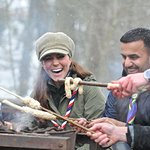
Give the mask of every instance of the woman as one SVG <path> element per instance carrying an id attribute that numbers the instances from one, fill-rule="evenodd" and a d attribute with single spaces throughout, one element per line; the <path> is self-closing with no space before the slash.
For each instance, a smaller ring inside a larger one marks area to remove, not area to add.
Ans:
<path id="1" fill-rule="evenodd" d="M 38 39 L 35 43 L 35 47 L 38 58 L 41 64 L 40 68 L 40 72 L 37 80 L 35 86 L 33 93 L 33 98 L 39 101 L 42 106 L 55 112 L 63 116 L 74 118 L 84 118 L 88 120 L 96 118 L 100 116 L 103 111 L 104 107 L 104 98 L 101 92 L 97 87 L 93 87 L 85 86 L 83 88 L 83 94 L 81 95 L 76 91 L 72 92 L 72 96 L 69 100 L 65 94 L 65 88 L 64 83 L 57 81 L 64 78 L 69 77 L 75 78 L 78 77 L 86 81 L 95 81 L 95 79 L 91 72 L 87 71 L 74 61 L 72 59 L 72 54 L 75 49 L 75 45 L 72 39 L 65 34 L 61 32 L 54 33 L 50 32 L 47 32 Z M 65 121 L 61 120 L 54 121 L 48 122 L 48 126 L 54 126 L 65 129 L 71 127 Z"/>

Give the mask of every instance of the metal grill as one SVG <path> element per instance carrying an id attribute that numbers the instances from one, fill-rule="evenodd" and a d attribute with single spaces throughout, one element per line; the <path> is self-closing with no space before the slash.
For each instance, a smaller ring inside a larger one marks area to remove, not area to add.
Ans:
<path id="1" fill-rule="evenodd" d="M 75 140 L 76 136 L 74 132 L 72 131 L 68 131 L 70 132 L 61 133 L 57 133 L 52 135 L 38 134 L 14 134 L 0 133 L 0 149 L 3 150 L 24 150 L 28 149 L 33 150 L 37 149 L 38 150 L 74 150 L 75 144 Z"/>

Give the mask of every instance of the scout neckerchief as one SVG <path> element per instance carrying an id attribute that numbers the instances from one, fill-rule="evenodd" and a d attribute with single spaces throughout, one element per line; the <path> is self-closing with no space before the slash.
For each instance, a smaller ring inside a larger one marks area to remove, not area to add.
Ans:
<path id="1" fill-rule="evenodd" d="M 132 125 L 134 121 L 136 115 L 137 109 L 137 104 L 136 99 L 137 101 L 138 94 L 133 94 L 131 98 L 130 99 L 129 104 L 129 108 L 126 122 L 128 125 Z"/>
<path id="2" fill-rule="evenodd" d="M 68 106 L 67 109 L 65 116 L 65 117 L 69 117 L 73 106 L 74 104 L 75 98 L 77 91 L 78 90 L 76 90 L 72 92 L 72 96 L 69 100 Z M 52 122 L 54 126 L 59 128 L 64 129 L 67 123 L 67 121 L 64 121 L 60 126 L 56 121 L 52 120 L 50 121 Z"/>

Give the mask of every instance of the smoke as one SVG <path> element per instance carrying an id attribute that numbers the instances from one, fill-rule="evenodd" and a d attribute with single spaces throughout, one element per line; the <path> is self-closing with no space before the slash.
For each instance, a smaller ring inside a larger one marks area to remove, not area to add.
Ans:
<path id="1" fill-rule="evenodd" d="M 13 125 L 13 129 L 17 132 L 21 132 L 20 131 L 25 129 L 26 128 L 32 128 L 33 126 L 34 117 L 32 115 L 25 113 L 18 112 L 14 115 L 16 116 L 10 121 Z"/>
<path id="2" fill-rule="evenodd" d="M 26 128 L 31 128 L 33 127 L 33 123 L 35 120 L 35 118 L 30 114 L 22 112 L 7 105 L 2 103 L 1 106 L 1 110 L 0 108 L 1 114 L 0 112 L 1 118 L 1 120 L 6 121 L 12 123 L 13 128 L 16 132 L 20 132 L 20 131 L 25 129 Z M 23 106 L 23 104 L 15 100 L 9 100 L 12 102 L 20 106 Z"/>

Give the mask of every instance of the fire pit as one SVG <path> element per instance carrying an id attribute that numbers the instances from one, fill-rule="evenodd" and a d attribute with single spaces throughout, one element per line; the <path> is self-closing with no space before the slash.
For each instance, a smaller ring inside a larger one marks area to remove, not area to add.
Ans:
<path id="1" fill-rule="evenodd" d="M 28 133 L 18 134 L 0 133 L 0 149 L 3 150 L 21 150 L 28 149 L 32 150 L 36 149 L 43 150 L 74 150 L 75 142 L 75 137 L 76 137 L 74 132 L 72 131 L 65 131 L 67 132 L 53 133 L 52 135 L 40 134 L 34 133 L 36 134 L 26 134 Z"/>

